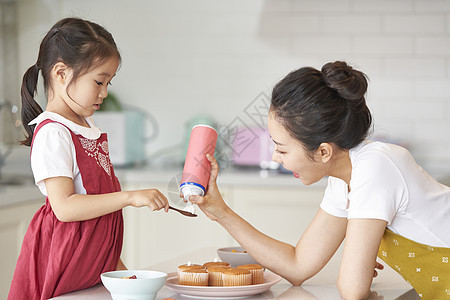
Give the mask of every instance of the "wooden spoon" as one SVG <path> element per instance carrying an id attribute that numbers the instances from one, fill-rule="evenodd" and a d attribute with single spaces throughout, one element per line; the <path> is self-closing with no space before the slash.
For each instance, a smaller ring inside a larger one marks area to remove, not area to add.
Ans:
<path id="1" fill-rule="evenodd" d="M 170 206 L 169 205 L 169 209 L 171 209 L 176 211 L 180 213 L 185 216 L 190 217 L 197 217 L 197 215 L 187 211 L 183 210 Z"/>

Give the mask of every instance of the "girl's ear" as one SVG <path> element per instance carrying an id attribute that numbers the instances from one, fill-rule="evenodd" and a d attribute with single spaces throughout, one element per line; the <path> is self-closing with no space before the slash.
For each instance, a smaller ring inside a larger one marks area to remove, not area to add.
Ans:
<path id="1" fill-rule="evenodd" d="M 320 161 L 324 163 L 325 163 L 329 162 L 333 154 L 333 146 L 329 143 L 323 143 L 322 142 L 316 151 L 315 156 L 316 160 Z"/>
<path id="2" fill-rule="evenodd" d="M 68 79 L 69 72 L 69 68 L 63 62 L 59 62 L 55 64 L 52 69 L 51 74 L 54 81 L 59 83 L 63 85 L 65 85 Z"/>

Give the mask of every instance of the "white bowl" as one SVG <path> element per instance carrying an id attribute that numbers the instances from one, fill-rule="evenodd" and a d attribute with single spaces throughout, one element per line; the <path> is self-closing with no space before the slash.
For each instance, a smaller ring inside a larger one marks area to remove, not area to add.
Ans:
<path id="1" fill-rule="evenodd" d="M 240 247 L 227 247 L 223 248 L 220 248 L 216 251 L 222 261 L 230 263 L 232 267 L 235 267 L 239 265 L 252 264 L 257 264 L 257 262 L 246 252 L 244 248 Z"/>
<path id="2" fill-rule="evenodd" d="M 101 279 L 103 284 L 111 294 L 113 300 L 123 300 L 127 299 L 142 300 L 154 300 L 158 291 L 162 288 L 165 283 L 167 278 L 167 274 L 162 272 L 145 270 L 126 270 L 122 271 L 112 271 L 101 274 Z M 129 277 L 136 274 L 137 279 L 125 279 L 121 277 Z"/>

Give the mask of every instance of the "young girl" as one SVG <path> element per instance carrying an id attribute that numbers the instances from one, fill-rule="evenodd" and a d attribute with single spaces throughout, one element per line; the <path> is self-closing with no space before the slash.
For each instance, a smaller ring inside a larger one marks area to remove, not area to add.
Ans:
<path id="1" fill-rule="evenodd" d="M 337 285 L 342 296 L 346 299 L 362 299 L 369 296 L 372 279 L 383 266 L 376 262 L 377 255 L 407 280 L 424 299 L 448 299 L 450 295 L 450 188 L 439 183 L 432 178 L 418 165 L 406 149 L 392 144 L 366 141 L 372 119 L 364 98 L 367 87 L 366 76 L 343 62 L 325 63 L 321 71 L 308 67 L 297 70 L 289 74 L 274 87 L 267 127 L 276 146 L 272 159 L 282 165 L 304 184 L 309 185 L 328 175 L 328 184 L 319 210 L 295 247 L 271 238 L 259 232 L 229 208 L 222 199 L 216 184 L 218 166 L 215 158 L 209 157 L 212 167 L 211 176 L 207 193 L 204 197 L 191 196 L 190 201 L 198 205 L 208 217 L 222 225 L 259 263 L 282 276 L 295 285 L 299 285 L 319 272 L 331 258 L 345 238 L 342 260 Z"/>
<path id="2" fill-rule="evenodd" d="M 45 36 L 41 43 L 37 63 L 29 68 L 23 77 L 22 92 L 22 120 L 28 135 L 23 144 L 31 147 L 31 164 L 36 183 L 43 194 L 47 196 L 45 205 L 35 214 L 25 236 L 9 293 L 8 299 L 46 299 L 76 290 L 90 287 L 100 282 L 100 273 L 125 268 L 120 259 L 123 236 L 123 221 L 121 209 L 129 205 L 136 207 L 148 206 L 152 210 L 168 209 L 167 198 L 156 189 L 122 192 L 109 158 L 107 136 L 95 126 L 90 118 L 99 108 L 107 94 L 107 88 L 117 71 L 121 58 L 113 38 L 109 32 L 97 24 L 76 18 L 66 18 L 56 23 Z M 44 113 L 34 99 L 39 72 L 41 72 L 48 101 Z"/>

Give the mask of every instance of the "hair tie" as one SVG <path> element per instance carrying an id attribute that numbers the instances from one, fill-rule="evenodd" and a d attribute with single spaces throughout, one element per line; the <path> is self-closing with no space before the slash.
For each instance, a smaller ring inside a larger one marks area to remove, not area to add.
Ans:
<path id="1" fill-rule="evenodd" d="M 52 30 L 54 31 L 50 31 L 49 34 L 50 35 L 49 38 L 50 39 L 54 37 L 59 31 L 59 28 L 55 28 L 55 29 Z"/>

